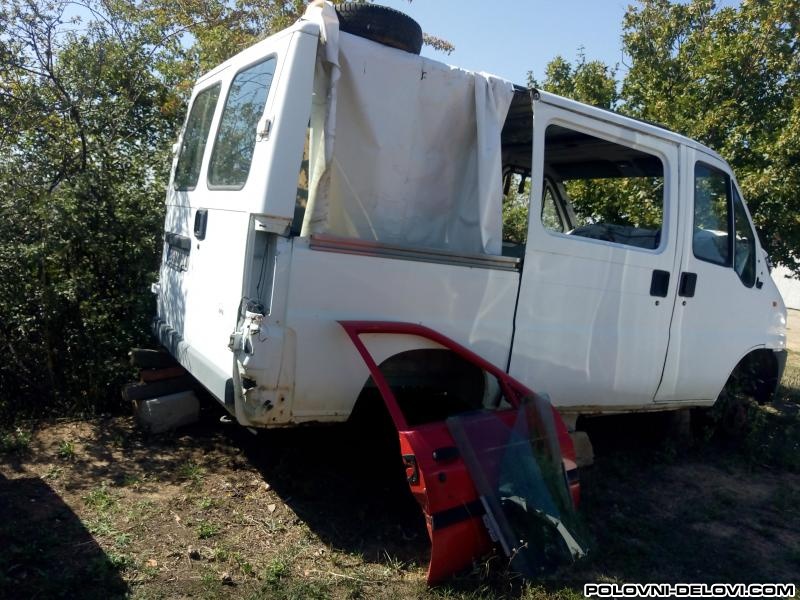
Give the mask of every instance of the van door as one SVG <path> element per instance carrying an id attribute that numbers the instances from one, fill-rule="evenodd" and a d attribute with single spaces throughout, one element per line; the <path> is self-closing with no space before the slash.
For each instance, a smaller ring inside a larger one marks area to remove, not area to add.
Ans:
<path id="1" fill-rule="evenodd" d="M 228 347 L 230 335 L 234 331 L 242 297 L 245 257 L 251 225 L 251 212 L 262 212 L 272 158 L 270 136 L 276 100 L 288 83 L 291 61 L 286 61 L 293 33 L 287 32 L 271 37 L 252 47 L 210 74 L 198 84 L 180 142 L 171 185 L 168 193 L 165 232 L 165 255 L 160 278 L 159 318 L 172 334 L 171 350 L 191 373 L 220 400 L 225 399 L 233 368 L 233 357 Z"/>
<path id="2" fill-rule="evenodd" d="M 367 367 L 398 432 L 401 456 L 410 490 L 422 509 L 432 545 L 427 578 L 430 584 L 439 582 L 467 566 L 491 549 L 493 539 L 499 543 L 509 560 L 511 568 L 529 578 L 541 575 L 543 569 L 561 560 L 581 557 L 584 551 L 569 529 L 580 496 L 574 447 L 561 417 L 550 403 L 474 353 L 437 332 L 420 325 L 398 322 L 340 321 Z M 410 380 L 410 372 L 393 371 L 393 386 L 367 349 L 366 342 L 376 335 L 414 335 L 433 341 L 460 362 L 478 373 L 484 384 L 463 386 L 467 378 L 448 389 L 446 372 L 430 371 L 431 380 L 407 386 L 401 382 Z M 433 397 L 424 391 L 443 385 Z"/>
<path id="3" fill-rule="evenodd" d="M 717 157 L 687 146 L 684 150 L 682 172 L 686 174 L 681 183 L 687 209 L 681 216 L 683 229 L 692 234 L 685 236 L 680 270 L 676 272 L 679 287 L 663 380 L 656 401 L 712 401 L 716 399 L 734 367 L 753 348 L 764 343 L 774 298 L 762 285 L 770 276 L 740 192 L 728 166 Z"/>
<path id="4" fill-rule="evenodd" d="M 544 100 L 536 102 L 534 113 L 532 192 L 527 242 L 509 374 L 548 392 L 557 407 L 632 407 L 652 403 L 662 374 L 677 283 L 674 273 L 678 243 L 678 144 L 645 133 L 557 106 Z"/>

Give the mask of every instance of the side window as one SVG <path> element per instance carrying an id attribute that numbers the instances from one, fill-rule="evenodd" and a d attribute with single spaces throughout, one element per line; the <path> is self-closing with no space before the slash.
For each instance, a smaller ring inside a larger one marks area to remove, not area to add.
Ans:
<path id="1" fill-rule="evenodd" d="M 747 287 L 751 287 L 755 284 L 756 274 L 756 252 L 755 235 L 751 227 L 745 211 L 743 203 L 737 191 L 733 188 L 734 223 L 735 231 L 734 268 L 742 281 Z"/>
<path id="2" fill-rule="evenodd" d="M 697 163 L 695 167 L 693 252 L 696 258 L 724 266 L 731 266 L 730 233 L 731 224 L 730 213 L 730 196 L 731 182 L 727 174 L 702 163 Z"/>
<path id="3" fill-rule="evenodd" d="M 660 246 L 664 209 L 664 166 L 660 158 L 648 153 L 557 125 L 549 125 L 545 134 L 545 163 L 548 170 L 565 189 L 576 218 L 576 228 L 565 232 L 570 235 L 600 240 L 646 249 L 656 249 Z M 543 198 L 542 223 L 548 229 L 558 231 L 560 219 L 553 221 L 553 211 L 548 208 L 547 193 Z"/>
<path id="4" fill-rule="evenodd" d="M 250 170 L 256 139 L 256 129 L 263 112 L 276 65 L 276 59 L 273 57 L 249 67 L 237 74 L 232 81 L 217 133 L 209 167 L 208 179 L 210 186 L 234 189 L 240 189 L 245 185 Z"/>
<path id="5" fill-rule="evenodd" d="M 541 217 L 543 225 L 549 230 L 563 233 L 565 229 L 562 219 L 558 209 L 555 194 L 551 185 L 546 182 L 542 202 L 542 212 Z"/>
<path id="6" fill-rule="evenodd" d="M 198 93 L 191 108 L 183 136 L 174 179 L 174 187 L 179 190 L 193 190 L 196 186 L 211 124 L 220 91 L 221 84 L 217 84 Z"/>

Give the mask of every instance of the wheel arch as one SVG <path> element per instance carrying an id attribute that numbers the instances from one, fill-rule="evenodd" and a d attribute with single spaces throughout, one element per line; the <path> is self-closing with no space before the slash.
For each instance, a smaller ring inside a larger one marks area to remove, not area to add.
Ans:
<path id="1" fill-rule="evenodd" d="M 764 404 L 770 401 L 776 392 L 780 382 L 781 368 L 778 358 L 773 349 L 761 346 L 749 350 L 738 362 L 732 370 L 718 396 L 717 400 L 726 392 L 732 392 L 743 393 L 754 398 L 760 404 Z"/>

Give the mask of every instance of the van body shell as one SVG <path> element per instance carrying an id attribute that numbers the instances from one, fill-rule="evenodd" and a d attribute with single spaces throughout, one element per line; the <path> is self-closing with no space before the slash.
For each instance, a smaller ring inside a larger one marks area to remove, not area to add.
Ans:
<path id="1" fill-rule="evenodd" d="M 319 235 L 301 236 L 292 231 L 300 171 L 310 114 L 320 30 L 315 23 L 303 21 L 254 45 L 200 78 L 193 91 L 189 111 L 200 93 L 213 88 L 218 95 L 195 187 L 181 190 L 175 187 L 176 154 L 166 201 L 164 256 L 157 285 L 158 310 L 153 329 L 160 342 L 245 426 L 264 427 L 347 420 L 370 373 L 337 321 L 396 321 L 422 324 L 464 345 L 531 388 L 547 393 L 560 412 L 575 415 L 712 406 L 739 361 L 757 350 L 773 352 L 778 365 L 785 350 L 786 310 L 768 271 L 766 255 L 755 237 L 757 285 L 746 287 L 734 269 L 698 259 L 692 251 L 694 171 L 699 162 L 727 174 L 740 196 L 734 174 L 721 156 L 694 140 L 646 123 L 540 91 L 533 93 L 533 114 L 530 215 L 540 215 L 548 170 L 543 160 L 547 127 L 559 126 L 654 155 L 663 163 L 664 197 L 663 225 L 657 249 L 639 248 L 551 231 L 537 218 L 530 218 L 523 257 L 475 255 Z M 209 162 L 225 101 L 237 72 L 267 59 L 275 63 L 247 182 L 237 190 L 208 185 Z M 370 351 L 378 363 L 404 352 L 437 347 L 427 339 L 398 335 L 369 338 Z M 651 295 L 655 271 L 668 273 L 664 291 Z M 696 277 L 692 296 L 680 294 L 685 272 Z M 247 311 L 243 299 L 258 296 L 262 307 Z"/>

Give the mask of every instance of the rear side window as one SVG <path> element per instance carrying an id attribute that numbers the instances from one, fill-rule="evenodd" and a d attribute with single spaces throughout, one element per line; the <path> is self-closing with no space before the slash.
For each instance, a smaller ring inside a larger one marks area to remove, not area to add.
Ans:
<path id="1" fill-rule="evenodd" d="M 266 101 L 276 67 L 276 59 L 273 57 L 249 67 L 236 75 L 232 81 L 218 129 L 210 162 L 208 179 L 210 186 L 231 189 L 241 189 L 245 184 L 249 174 L 255 146 L 258 123 L 264 111 Z"/>
<path id="2" fill-rule="evenodd" d="M 731 226 L 730 209 L 730 178 L 723 172 L 701 163 L 697 163 L 695 170 L 693 251 L 696 258 L 724 266 L 731 266 L 730 233 Z"/>
<path id="3" fill-rule="evenodd" d="M 175 188 L 179 190 L 191 190 L 195 188 L 198 180 L 202 161 L 212 120 L 220 91 L 220 84 L 217 84 L 198 93 L 191 108 L 183 136 L 174 181 Z"/>

